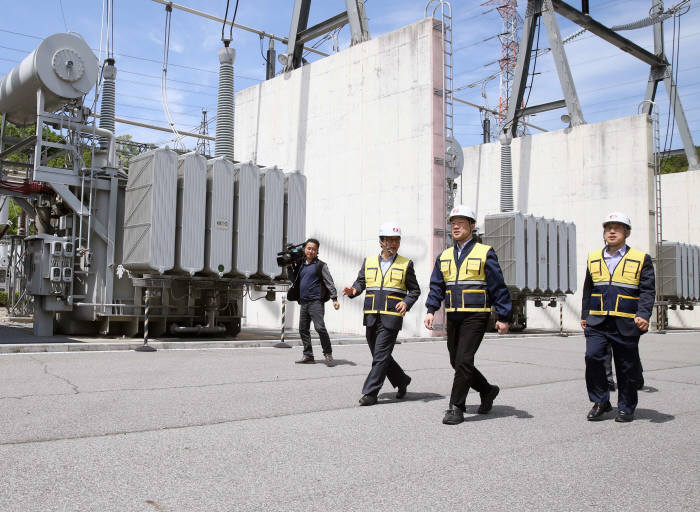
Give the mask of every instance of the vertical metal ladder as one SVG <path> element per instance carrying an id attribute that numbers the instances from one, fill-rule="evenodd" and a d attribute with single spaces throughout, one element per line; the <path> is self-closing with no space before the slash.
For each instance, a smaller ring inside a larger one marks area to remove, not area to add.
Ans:
<path id="1" fill-rule="evenodd" d="M 649 116 L 652 123 L 652 143 L 653 159 L 648 165 L 653 168 L 655 185 L 655 203 L 654 212 L 656 253 L 654 259 L 656 266 L 655 273 L 656 283 L 656 318 L 658 331 L 665 331 L 667 320 L 667 309 L 666 304 L 662 299 L 663 274 L 662 253 L 663 234 L 662 227 L 661 172 L 660 137 L 659 117 L 657 111 Z M 645 103 L 654 103 L 649 100 L 646 100 L 640 104 L 640 111 Z"/>
<path id="2" fill-rule="evenodd" d="M 450 167 L 454 170 L 454 155 L 448 151 L 449 145 L 455 140 L 453 136 L 454 119 L 453 104 L 453 52 L 452 29 L 452 13 L 451 4 L 444 0 L 430 0 L 426 6 L 425 11 L 426 18 L 432 6 L 431 16 L 440 20 L 441 39 L 443 50 L 442 106 L 444 122 L 443 139 L 443 154 L 442 163 L 444 167 L 443 234 L 444 246 L 447 247 L 451 245 L 449 236 L 448 215 L 454 204 L 454 192 L 453 188 L 454 178 L 450 176 Z M 439 18 L 436 16 L 439 10 Z"/>
<path id="3" fill-rule="evenodd" d="M 653 132 L 653 138 L 655 189 L 655 223 L 656 245 L 656 275 L 657 331 L 665 331 L 667 320 L 667 306 L 662 300 L 663 271 L 662 254 L 663 235 L 662 226 L 662 209 L 661 186 L 661 157 L 659 153 L 660 149 L 660 131 L 658 113 L 652 114 Z"/>

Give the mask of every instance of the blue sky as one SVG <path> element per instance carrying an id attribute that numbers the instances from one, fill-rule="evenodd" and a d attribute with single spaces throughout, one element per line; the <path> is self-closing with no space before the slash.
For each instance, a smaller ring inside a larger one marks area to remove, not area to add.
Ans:
<path id="1" fill-rule="evenodd" d="M 161 103 L 160 75 L 163 52 L 165 7 L 150 0 L 114 0 L 114 48 L 118 72 L 117 116 L 167 126 Z M 215 114 L 218 61 L 216 52 L 220 46 L 221 27 L 218 23 L 174 9 L 172 22 L 168 77 L 169 106 L 179 129 L 196 131 L 203 107 L 212 119 Z M 565 47 L 586 120 L 592 122 L 635 114 L 644 96 L 648 73 L 648 66 L 596 37 L 587 33 Z M 79 32 L 95 50 L 99 49 L 103 0 L 25 0 L 17 3 L 5 0 L 0 25 L 0 75 L 6 74 L 47 35 L 68 30 Z M 497 12 L 481 6 L 482 0 L 453 0 L 455 64 L 454 86 L 458 88 L 485 78 L 499 70 L 496 64 L 486 65 L 500 58 L 500 46 L 495 38 L 481 42 L 501 31 L 501 21 Z M 697 0 L 692 0 L 690 11 L 680 18 L 678 65 L 679 90 L 695 142 L 700 145 L 700 11 Z M 236 22 L 280 36 L 288 36 L 293 0 L 240 0 Z M 371 36 L 376 37 L 423 18 L 426 0 L 367 0 L 366 8 Z M 265 69 L 258 35 L 234 29 L 234 43 L 237 53 L 235 71 L 236 91 L 264 81 Z M 609 26 L 632 22 L 647 16 L 652 0 L 590 0 L 591 16 Z M 562 98 L 551 55 L 539 57 L 529 104 L 533 105 Z M 455 104 L 455 136 L 464 147 L 481 142 L 480 118 L 476 108 Z M 344 0 L 314 0 L 311 5 L 310 25 L 344 11 Z M 168 134 L 118 124 L 118 134 L 130 133 L 137 141 L 165 144 L 172 138 Z M 176 2 L 223 18 L 226 0 L 181 0 Z M 559 118 L 563 111 L 553 111 L 531 117 L 529 122 L 550 129 L 565 127 Z M 666 137 L 668 98 L 662 84 L 657 94 L 661 125 L 661 145 L 672 136 Z M 653 31 L 650 27 L 620 34 L 653 51 Z M 454 96 L 483 105 L 480 87 L 471 87 L 456 92 Z M 498 78 L 487 82 L 486 91 L 489 104 L 493 108 L 498 102 Z M 674 21 L 670 19 L 664 23 L 667 53 L 670 59 Z M 557 15 L 562 37 L 573 33 L 578 27 Z M 341 50 L 348 46 L 349 32 L 346 26 L 339 34 L 338 40 Z M 672 138 L 672 148 L 682 147 L 677 131 Z M 540 37 L 540 47 L 549 46 L 544 28 Z M 332 43 L 327 42 L 318 47 L 330 54 L 333 50 Z M 521 0 L 518 6 L 523 16 L 526 1 Z M 572 6 L 580 8 L 579 0 L 568 0 Z M 192 139 L 185 139 L 185 145 L 193 147 Z M 212 122 L 209 128 L 213 134 L 216 125 Z M 285 45 L 276 43 L 278 53 Z M 677 2 L 665 2 L 667 7 Z"/>

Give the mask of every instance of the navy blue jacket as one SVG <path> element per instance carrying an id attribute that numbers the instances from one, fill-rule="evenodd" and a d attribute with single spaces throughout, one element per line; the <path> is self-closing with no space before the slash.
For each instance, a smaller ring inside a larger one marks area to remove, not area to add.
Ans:
<path id="1" fill-rule="evenodd" d="M 640 317 L 648 321 L 651 316 L 652 311 L 655 300 L 655 274 L 653 264 L 650 256 L 646 253 L 640 274 L 639 293 L 640 296 L 636 316 Z M 590 315 L 589 310 L 590 298 L 593 286 L 593 280 L 587 268 L 582 295 L 582 306 L 581 319 L 586 321 L 586 325 L 592 327 L 602 324 L 609 317 L 601 315 Z M 614 316 L 618 330 L 622 335 L 629 336 L 638 336 L 644 333 L 636 325 L 633 318 L 627 318 Z"/>
<path id="2" fill-rule="evenodd" d="M 513 317 L 511 297 L 507 287 L 495 252 L 491 248 L 487 254 L 485 270 L 487 285 L 487 291 L 491 303 L 495 308 L 498 321 L 511 322 Z M 436 313 L 445 297 L 446 285 L 440 267 L 440 256 L 438 256 L 430 279 L 430 289 L 426 303 L 428 313 Z M 457 254 L 457 246 L 454 247 L 454 257 L 459 267 L 475 245 L 476 240 L 472 238 L 465 246 L 458 259 Z M 468 312 L 450 312 L 447 317 L 455 319 L 459 316 L 473 314 Z"/>

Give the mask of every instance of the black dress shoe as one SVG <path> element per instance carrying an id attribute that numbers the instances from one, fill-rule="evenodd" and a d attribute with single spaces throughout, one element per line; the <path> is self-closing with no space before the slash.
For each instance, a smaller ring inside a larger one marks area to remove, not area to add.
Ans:
<path id="1" fill-rule="evenodd" d="M 375 405 L 377 402 L 377 396 L 371 395 L 364 395 L 360 398 L 359 402 L 360 406 L 368 406 Z"/>
<path id="2" fill-rule="evenodd" d="M 481 399 L 481 403 L 479 407 L 477 412 L 480 414 L 487 414 L 492 408 L 494 399 L 496 398 L 500 391 L 499 387 L 493 384 L 490 391 L 485 394 L 480 395 Z"/>
<path id="3" fill-rule="evenodd" d="M 296 364 L 315 364 L 315 362 L 314 357 L 308 356 L 303 356 L 302 359 L 295 361 Z"/>
<path id="4" fill-rule="evenodd" d="M 619 410 L 618 411 L 616 418 L 615 416 L 615 421 L 618 422 L 632 422 L 634 418 L 634 417 L 633 413 L 626 413 L 625 411 Z"/>
<path id="5" fill-rule="evenodd" d="M 617 387 L 615 382 L 613 381 L 608 381 L 608 385 L 609 391 L 616 391 Z"/>
<path id="6" fill-rule="evenodd" d="M 407 377 L 407 379 L 404 384 L 398 386 L 396 396 L 397 399 L 401 399 L 406 395 L 408 386 L 411 382 L 411 377 Z"/>
<path id="7" fill-rule="evenodd" d="M 612 407 L 609 401 L 605 401 L 607 402 L 594 403 L 594 405 L 587 415 L 587 419 L 590 421 L 598 421 L 602 419 L 602 415 L 612 410 Z"/>
<path id="8" fill-rule="evenodd" d="M 454 425 L 462 423 L 464 420 L 464 412 L 459 407 L 455 405 L 451 405 L 449 409 L 445 411 L 445 415 L 442 422 L 447 425 Z"/>

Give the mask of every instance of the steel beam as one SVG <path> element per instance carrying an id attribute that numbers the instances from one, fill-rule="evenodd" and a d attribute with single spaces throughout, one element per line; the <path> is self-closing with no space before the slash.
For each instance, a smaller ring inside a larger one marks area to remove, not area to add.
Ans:
<path id="1" fill-rule="evenodd" d="M 686 154 L 688 160 L 689 170 L 693 170 L 700 169 L 700 162 L 697 153 L 682 105 L 680 97 L 677 91 L 677 86 L 672 77 L 668 76 L 664 80 L 665 87 L 669 97 L 670 107 L 683 143 Z"/>
<path id="2" fill-rule="evenodd" d="M 369 40 L 370 36 L 367 19 L 364 8 L 364 2 L 360 0 L 346 0 L 346 11 L 348 16 L 351 33 L 351 45 L 353 45 Z"/>
<path id="3" fill-rule="evenodd" d="M 534 36 L 534 30 L 536 25 L 537 19 L 541 14 L 542 0 L 528 0 L 525 19 L 523 23 L 523 29 L 516 67 L 513 80 L 513 87 L 511 93 L 507 116 L 503 128 L 504 133 L 515 136 L 518 122 L 517 112 L 523 100 L 528 74 Z"/>
<path id="4" fill-rule="evenodd" d="M 571 122 L 571 126 L 577 126 L 585 123 L 575 86 L 566 55 L 564 50 L 561 36 L 556 19 L 553 12 L 551 0 L 544 0 L 542 16 L 548 35 L 550 46 L 554 59 L 555 65 Z"/>
<path id="5" fill-rule="evenodd" d="M 24 139 L 8 148 L 3 150 L 0 154 L 0 159 L 3 159 L 8 156 L 23 149 L 28 146 L 35 144 L 36 140 L 36 135 L 32 135 Z"/>
<path id="6" fill-rule="evenodd" d="M 34 207 L 25 198 L 21 197 L 13 196 L 13 202 L 19 206 L 28 216 L 34 218 L 36 215 L 36 211 Z M 7 194 L 7 192 L 3 191 L 3 194 Z"/>
<path id="7" fill-rule="evenodd" d="M 325 21 L 299 32 L 297 36 L 297 44 L 302 44 L 322 36 L 335 29 L 346 25 L 349 21 L 347 12 L 343 12 Z"/>
<path id="8" fill-rule="evenodd" d="M 476 108 L 482 111 L 497 115 L 500 113 L 495 110 L 461 99 L 462 98 L 453 97 L 454 101 Z M 524 122 L 521 124 L 534 128 L 543 132 L 548 132 L 549 130 L 532 124 L 530 123 Z"/>
<path id="9" fill-rule="evenodd" d="M 664 47 L 663 22 L 654 24 L 654 53 L 664 61 L 664 65 L 651 67 L 642 112 L 650 115 L 653 111 L 659 81 L 663 80 L 669 99 L 669 106 L 672 110 L 677 127 L 682 140 L 690 170 L 700 169 L 700 163 L 697 153 L 677 89 L 677 85 L 672 75 L 672 66 L 667 63 Z M 658 15 L 663 12 L 663 0 L 653 0 L 651 12 Z"/>
<path id="10" fill-rule="evenodd" d="M 518 114 L 520 116 L 525 116 L 548 111 L 559 109 L 566 107 L 566 103 L 565 100 L 558 100 L 556 101 L 519 109 Z"/>
<path id="11" fill-rule="evenodd" d="M 290 27 L 290 32 L 287 49 L 283 62 L 285 72 L 295 69 L 301 66 L 302 48 L 297 48 L 297 40 L 299 33 L 307 28 L 311 0 L 295 0 Z"/>
<path id="12" fill-rule="evenodd" d="M 287 72 L 300 67 L 303 63 L 302 55 L 303 51 L 303 44 L 324 35 L 337 28 L 349 23 L 351 34 L 351 46 L 370 39 L 367 20 L 364 9 L 364 3 L 359 0 L 345 0 L 346 6 L 346 11 L 307 29 L 311 0 L 295 0 L 290 28 L 290 33 L 287 43 L 287 50 L 285 54 L 280 54 L 278 58 L 283 65 L 283 71 Z"/>
<path id="13" fill-rule="evenodd" d="M 81 217 L 80 222 L 82 222 L 82 217 L 81 213 L 86 211 L 85 207 L 78 197 L 76 197 L 68 187 L 61 183 L 49 183 L 56 193 L 63 198 L 73 211 Z M 91 222 L 92 224 L 92 229 L 105 243 L 109 245 L 108 231 L 102 222 L 93 217 Z M 92 216 L 92 211 L 88 213 Z"/>
<path id="14" fill-rule="evenodd" d="M 555 12 L 563 16 L 577 24 L 583 28 L 607 41 L 615 46 L 652 66 L 667 65 L 665 58 L 653 54 L 624 37 L 615 32 L 587 15 L 569 5 L 561 0 L 547 0 L 551 3 Z"/>

